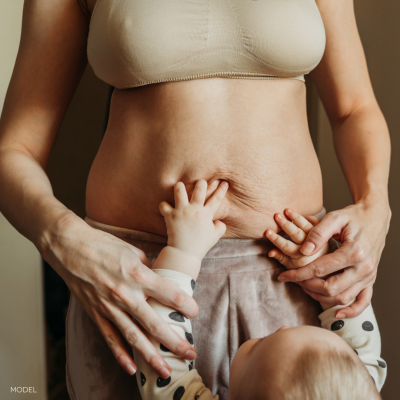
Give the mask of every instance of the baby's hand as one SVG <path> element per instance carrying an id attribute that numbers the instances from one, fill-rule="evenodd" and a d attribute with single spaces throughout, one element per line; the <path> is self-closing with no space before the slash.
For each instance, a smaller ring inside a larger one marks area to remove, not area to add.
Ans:
<path id="1" fill-rule="evenodd" d="M 329 251 L 329 245 L 327 242 L 319 252 L 312 256 L 306 256 L 301 253 L 300 250 L 302 244 L 305 240 L 309 231 L 321 221 L 316 216 L 310 216 L 304 217 L 288 209 L 286 209 L 288 215 L 289 215 L 293 222 L 289 221 L 283 214 L 275 214 L 275 219 L 278 225 L 288 234 L 292 241 L 286 239 L 269 229 L 265 232 L 268 238 L 278 249 L 271 250 L 268 254 L 271 257 L 275 258 L 288 269 L 293 269 L 305 266 L 314 260 L 328 253 Z"/>
<path id="2" fill-rule="evenodd" d="M 174 187 L 175 208 L 166 202 L 161 202 L 159 208 L 162 215 L 164 216 L 167 228 L 168 240 L 168 245 L 197 258 L 201 261 L 210 248 L 214 246 L 217 242 L 224 234 L 226 230 L 226 225 L 219 220 L 213 221 L 214 215 L 220 206 L 228 189 L 229 184 L 225 181 L 221 182 L 215 191 L 205 204 L 207 188 L 207 183 L 204 179 L 200 179 L 196 183 L 190 202 L 189 203 L 187 192 L 183 182 L 177 182 Z"/>

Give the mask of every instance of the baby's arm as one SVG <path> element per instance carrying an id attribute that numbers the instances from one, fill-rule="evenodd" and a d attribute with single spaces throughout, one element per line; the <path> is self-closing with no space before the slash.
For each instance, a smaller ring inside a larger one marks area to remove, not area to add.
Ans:
<path id="1" fill-rule="evenodd" d="M 226 230 L 225 224 L 218 220 L 213 221 L 214 215 L 221 204 L 228 188 L 228 183 L 224 181 L 218 187 L 205 204 L 207 189 L 207 183 L 204 179 L 196 182 L 190 202 L 189 201 L 185 186 L 182 182 L 178 182 L 174 187 L 175 209 L 164 200 L 160 205 L 160 212 L 164 216 L 167 228 L 168 240 L 167 246 L 160 253 L 152 268 L 155 269 L 169 269 L 184 273 L 196 279 L 200 269 L 202 259 L 211 247 L 213 247 L 224 234 Z"/>
<path id="2" fill-rule="evenodd" d="M 160 210 L 166 221 L 168 237 L 168 244 L 160 253 L 152 268 L 155 273 L 177 284 L 192 297 L 203 257 L 225 232 L 226 226 L 220 221 L 213 221 L 213 217 L 224 197 L 228 187 L 227 183 L 222 182 L 204 206 L 207 189 L 207 181 L 201 180 L 197 182 L 190 203 L 183 182 L 178 182 L 174 187 L 175 201 L 175 209 L 165 202 L 160 203 Z M 152 336 L 147 335 L 149 339 L 170 366 L 172 370 L 171 376 L 167 379 L 159 378 L 138 353 L 134 351 L 134 358 L 138 368 L 137 377 L 138 383 L 143 400 L 171 399 L 176 400 L 182 399 L 217 400 L 218 396 L 213 397 L 211 391 L 205 387 L 193 363 L 177 356 L 158 342 Z M 149 298 L 148 303 L 181 337 L 193 344 L 193 338 L 190 320 L 175 310 L 160 303 L 153 298 Z"/>
<path id="3" fill-rule="evenodd" d="M 381 338 L 377 322 L 371 304 L 358 316 L 354 318 L 349 318 L 342 320 L 337 319 L 335 315 L 338 309 L 344 308 L 352 304 L 354 300 L 347 305 L 339 305 L 329 308 L 319 315 L 322 328 L 332 331 L 338 335 L 349 344 L 352 349 L 357 353 L 359 357 L 366 367 L 374 381 L 379 392 L 385 382 L 387 371 L 387 366 L 384 360 L 380 357 L 381 349 Z"/>
<path id="4" fill-rule="evenodd" d="M 321 303 L 324 312 L 319 315 L 322 328 L 332 331 L 338 335 L 349 344 L 352 349 L 356 352 L 366 367 L 374 381 L 378 391 L 380 391 L 386 378 L 387 370 L 386 362 L 380 357 L 381 347 L 381 340 L 378 326 L 371 304 L 359 316 L 354 318 L 341 320 L 336 317 L 336 313 L 339 309 L 347 307 L 355 301 L 353 300 L 347 305 L 334 305 Z M 277 222 L 295 243 L 281 237 L 273 232 L 267 232 L 267 237 L 277 246 L 279 250 L 271 250 L 269 255 L 275 258 L 288 268 L 297 268 L 308 264 L 315 259 L 321 257 L 329 251 L 327 246 L 323 249 L 315 256 L 310 257 L 302 255 L 299 250 L 307 234 L 311 228 L 320 221 L 314 217 L 309 217 L 305 218 L 296 213 L 290 212 L 294 223 L 292 223 L 282 216 L 276 218 Z"/>

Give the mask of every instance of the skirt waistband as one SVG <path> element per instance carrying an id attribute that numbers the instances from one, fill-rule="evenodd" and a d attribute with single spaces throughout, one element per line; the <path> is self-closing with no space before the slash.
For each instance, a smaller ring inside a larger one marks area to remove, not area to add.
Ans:
<path id="1" fill-rule="evenodd" d="M 221 238 L 209 251 L 204 258 L 204 260 L 209 260 L 225 258 L 231 258 L 242 257 L 266 254 L 273 248 L 273 245 L 266 237 L 254 239 L 244 238 Z M 143 249 L 143 242 L 147 242 L 154 245 L 150 246 L 155 252 L 159 252 L 167 243 L 167 236 L 164 236 L 152 233 L 130 229 L 116 227 L 98 222 L 86 217 L 85 220 L 88 225 L 94 228 L 111 234 L 135 246 L 135 243 L 141 242 L 139 247 Z M 326 213 L 324 206 L 315 216 L 322 219 Z"/>

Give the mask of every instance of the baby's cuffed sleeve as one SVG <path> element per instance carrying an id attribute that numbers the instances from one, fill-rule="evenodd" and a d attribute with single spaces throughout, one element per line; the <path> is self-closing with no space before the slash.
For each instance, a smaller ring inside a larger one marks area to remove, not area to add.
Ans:
<path id="1" fill-rule="evenodd" d="M 144 360 L 138 352 L 134 350 L 134 360 L 138 367 L 136 375 L 141 395 L 143 400 L 184 400 L 188 399 L 193 400 L 219 400 L 218 395 L 213 396 L 210 390 L 205 387 L 200 376 L 194 366 L 194 361 L 190 362 L 181 358 L 173 353 L 146 332 L 145 333 L 151 342 L 170 366 L 172 370 L 171 376 L 166 379 L 160 378 L 157 374 Z M 153 298 L 149 298 L 148 303 L 182 338 L 193 345 L 193 340 L 192 329 L 190 320 L 174 309 L 163 305 Z M 161 269 L 154 269 L 153 272 L 176 283 L 179 287 L 192 297 L 195 286 L 195 281 L 185 274 L 176 271 Z"/>
<path id="2" fill-rule="evenodd" d="M 379 392 L 385 382 L 387 371 L 387 366 L 384 360 L 380 357 L 381 349 L 381 340 L 378 326 L 371 304 L 358 317 L 340 320 L 335 317 L 337 310 L 349 306 L 335 306 L 325 311 L 319 315 L 322 327 L 335 333 L 345 340 L 358 355 L 363 362 L 374 381 Z"/>

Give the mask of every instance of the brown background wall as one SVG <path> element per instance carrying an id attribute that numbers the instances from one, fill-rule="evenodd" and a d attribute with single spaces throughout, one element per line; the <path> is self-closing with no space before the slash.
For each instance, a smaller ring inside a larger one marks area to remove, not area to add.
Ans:
<path id="1" fill-rule="evenodd" d="M 356 17 L 367 59 L 372 82 L 376 96 L 388 123 L 391 134 L 393 151 L 390 185 L 390 199 L 393 215 L 391 227 L 387 240 L 387 244 L 380 263 L 378 280 L 375 285 L 373 302 L 381 330 L 383 346 L 383 357 L 388 363 L 388 380 L 382 392 L 383 398 L 387 400 L 395 400 L 399 398 L 400 388 L 400 354 L 398 341 L 400 337 L 400 299 L 398 285 L 400 278 L 397 253 L 399 246 L 397 242 L 400 232 L 400 138 L 397 132 L 400 128 L 400 75 L 400 25 L 397 20 L 400 13 L 400 2 L 396 0 L 355 0 Z M 48 171 L 54 187 L 55 195 L 80 216 L 84 216 L 84 199 L 86 179 L 90 166 L 101 140 L 107 107 L 109 88 L 95 77 L 89 68 L 70 106 L 49 164 Z M 324 202 L 328 211 L 342 208 L 352 202 L 347 186 L 333 151 L 330 128 L 322 106 L 317 100 L 310 102 L 309 118 L 324 178 Z"/>

